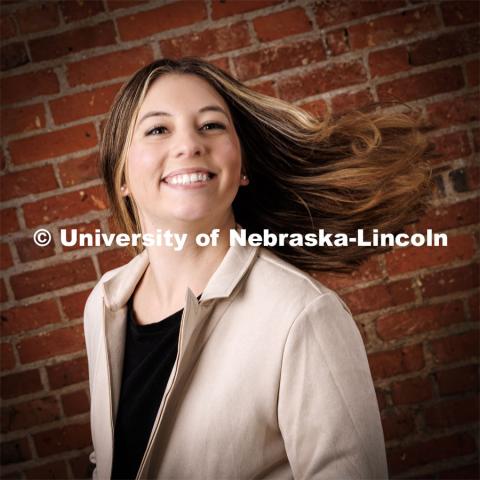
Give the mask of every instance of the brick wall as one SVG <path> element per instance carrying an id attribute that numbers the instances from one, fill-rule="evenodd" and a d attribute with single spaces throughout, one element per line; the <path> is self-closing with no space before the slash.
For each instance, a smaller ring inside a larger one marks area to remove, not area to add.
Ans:
<path id="1" fill-rule="evenodd" d="M 391 477 L 428 478 L 475 478 L 477 469 L 478 371 L 478 234 L 479 68 L 479 13 L 476 1 L 225 1 L 202 0 L 191 2 L 89 0 L 36 2 L 3 0 L 1 22 L 1 132 L 3 140 L 0 152 L 1 242 L 0 298 L 2 303 L 1 386 L 2 477 L 7 478 L 84 478 L 90 446 L 88 382 L 82 325 L 83 302 L 101 274 L 129 259 L 123 251 L 104 248 L 63 248 L 56 233 L 60 225 L 109 232 L 110 222 L 106 199 L 95 166 L 101 129 L 113 96 L 135 70 L 161 56 L 197 55 L 206 58 L 259 91 L 288 100 L 322 116 L 326 111 L 341 112 L 379 100 L 402 99 L 425 112 L 436 127 L 431 136 L 442 156 L 436 161 L 434 203 L 427 214 L 410 231 L 432 228 L 449 234 L 449 247 L 441 249 L 428 247 L 398 249 L 372 258 L 352 276 L 323 275 L 318 278 L 339 292 L 351 307 L 365 340 L 382 414 Z M 50 228 L 55 240 L 48 248 L 35 247 L 30 235 L 39 226 Z"/>

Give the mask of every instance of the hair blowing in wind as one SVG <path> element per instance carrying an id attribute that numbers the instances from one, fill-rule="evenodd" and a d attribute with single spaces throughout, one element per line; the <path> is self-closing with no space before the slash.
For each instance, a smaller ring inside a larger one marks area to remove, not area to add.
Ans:
<path id="1" fill-rule="evenodd" d="M 121 197 L 120 188 L 125 179 L 125 163 L 139 109 L 151 83 L 164 74 L 194 74 L 208 81 L 227 102 L 242 146 L 242 162 L 251 183 L 240 189 L 233 203 L 234 218 L 249 233 L 261 233 L 265 228 L 274 233 L 316 233 L 320 228 L 332 234 L 341 233 L 354 236 L 359 228 L 367 232 L 377 229 L 383 233 L 399 233 L 404 226 L 417 220 L 427 207 L 431 192 L 431 174 L 430 159 L 436 156 L 425 133 L 430 126 L 416 113 L 382 112 L 379 108 L 388 104 L 371 104 L 368 109 L 354 110 L 340 116 L 327 115 L 320 119 L 299 107 L 282 100 L 256 92 L 214 65 L 195 57 L 185 57 L 178 60 L 165 58 L 155 61 L 138 71 L 117 94 L 103 132 L 100 153 L 100 167 L 115 218 L 121 231 L 129 233 L 141 233 L 136 207 L 131 197 Z M 342 248 L 289 246 L 270 247 L 277 255 L 303 270 L 312 271 L 349 272 L 373 254 L 389 248 L 350 245 Z M 145 247 L 138 245 L 137 253 Z"/>

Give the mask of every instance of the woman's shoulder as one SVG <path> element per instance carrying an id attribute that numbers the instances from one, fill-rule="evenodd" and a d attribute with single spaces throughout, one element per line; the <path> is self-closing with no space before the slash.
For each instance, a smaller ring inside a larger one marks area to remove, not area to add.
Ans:
<path id="1" fill-rule="evenodd" d="M 279 257 L 276 253 L 269 249 L 262 247 L 258 249 L 258 258 L 253 271 L 253 281 L 255 281 L 257 288 L 265 290 L 266 299 L 275 297 L 279 301 L 290 301 L 295 300 L 304 306 L 316 301 L 321 297 L 340 303 L 350 316 L 351 314 L 349 308 L 337 293 L 316 279 L 311 275 Z"/>

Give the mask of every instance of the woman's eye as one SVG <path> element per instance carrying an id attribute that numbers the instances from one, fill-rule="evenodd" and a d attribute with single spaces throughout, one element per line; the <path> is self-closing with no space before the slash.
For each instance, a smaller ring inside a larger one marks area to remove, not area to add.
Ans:
<path id="1" fill-rule="evenodd" d="M 222 129 L 225 129 L 225 126 L 219 123 L 212 122 L 204 125 L 200 128 L 204 128 L 209 126 L 213 126 L 215 130 L 216 129 L 218 128 Z M 163 126 L 158 126 L 153 128 L 147 132 L 147 135 L 152 135 L 155 131 L 167 128 Z M 210 128 L 206 129 L 208 130 L 212 129 Z"/>
<path id="2" fill-rule="evenodd" d="M 161 129 L 163 129 L 166 127 L 158 126 L 160 127 L 155 127 L 149 131 L 148 130 L 147 135 L 151 135 L 154 132 Z"/>
<path id="3" fill-rule="evenodd" d="M 225 126 L 221 124 L 217 123 L 209 123 L 205 124 L 202 128 L 207 127 L 205 126 L 210 126 L 212 125 L 216 127 L 220 127 L 220 129 L 225 129 Z"/>

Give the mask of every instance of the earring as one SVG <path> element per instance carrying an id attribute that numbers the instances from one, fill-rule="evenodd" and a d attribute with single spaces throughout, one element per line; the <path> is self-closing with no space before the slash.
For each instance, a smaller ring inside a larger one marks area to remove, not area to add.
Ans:
<path id="1" fill-rule="evenodd" d="M 243 180 L 247 180 L 248 178 L 246 174 L 243 174 L 242 177 Z"/>

